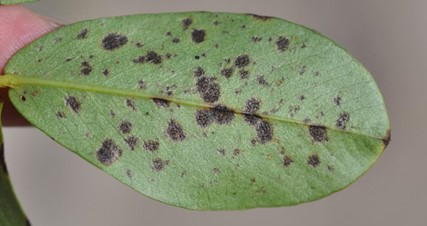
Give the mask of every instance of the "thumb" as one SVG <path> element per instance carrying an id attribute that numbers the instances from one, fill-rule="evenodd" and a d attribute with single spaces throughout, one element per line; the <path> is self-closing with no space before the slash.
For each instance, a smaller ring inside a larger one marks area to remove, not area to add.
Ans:
<path id="1" fill-rule="evenodd" d="M 12 6 L 0 6 L 0 74 L 3 74 L 4 67 L 8 60 L 20 49 L 39 37 L 59 27 L 60 25 L 48 19 L 36 14 L 29 10 L 21 6 L 14 5 Z M 9 102 L 6 96 L 6 90 L 2 89 L 0 93 L 0 101 L 4 101 L 5 105 L 3 115 L 3 125 L 27 125 L 26 121 L 20 115 Z"/>

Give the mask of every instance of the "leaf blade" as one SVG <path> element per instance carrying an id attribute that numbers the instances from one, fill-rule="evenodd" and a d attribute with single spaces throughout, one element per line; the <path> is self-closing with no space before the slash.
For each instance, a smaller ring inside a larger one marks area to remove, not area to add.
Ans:
<path id="1" fill-rule="evenodd" d="M 84 22 L 68 26 L 37 41 L 15 56 L 6 67 L 6 73 L 21 76 L 11 76 L 16 88 L 10 91 L 11 100 L 28 120 L 65 146 L 134 189 L 155 199 L 182 207 L 200 209 L 234 209 L 295 204 L 316 199 L 346 187 L 367 170 L 379 156 L 384 146 L 382 141 L 387 135 L 388 121 L 381 95 L 369 73 L 341 48 L 311 30 L 279 19 L 265 19 L 249 15 L 202 13 L 180 13 L 121 17 Z M 61 47 L 69 50 L 60 53 Z"/>

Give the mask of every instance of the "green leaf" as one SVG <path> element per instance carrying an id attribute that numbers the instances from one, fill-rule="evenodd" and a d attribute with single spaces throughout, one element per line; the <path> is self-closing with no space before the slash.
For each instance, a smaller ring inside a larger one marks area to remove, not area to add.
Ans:
<path id="1" fill-rule="evenodd" d="M 15 4 L 28 3 L 37 1 L 39 0 L 0 0 L 0 5 L 10 5 Z"/>
<path id="2" fill-rule="evenodd" d="M 28 220 L 23 212 L 15 195 L 11 184 L 5 161 L 4 151 L 3 138 L 1 131 L 0 132 L 0 225 L 15 226 L 21 226 L 30 225 Z M 0 114 L 4 105 L 0 102 Z"/>
<path id="3" fill-rule="evenodd" d="M 388 141 L 389 124 L 383 100 L 374 81 L 366 69 L 335 43 L 309 29 L 281 19 L 249 15 L 195 12 L 130 16 L 100 19 L 72 24 L 49 34 L 23 49 L 10 60 L 0 83 L 13 87 L 9 94 L 14 105 L 33 124 L 58 142 L 117 179 L 149 197 L 169 204 L 192 209 L 243 209 L 247 208 L 292 205 L 321 198 L 346 187 L 367 171 L 380 155 Z"/>

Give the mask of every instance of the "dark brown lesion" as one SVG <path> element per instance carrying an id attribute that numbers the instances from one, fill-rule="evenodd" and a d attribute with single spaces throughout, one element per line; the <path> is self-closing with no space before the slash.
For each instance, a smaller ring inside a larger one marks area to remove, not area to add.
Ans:
<path id="1" fill-rule="evenodd" d="M 386 136 L 382 139 L 382 141 L 385 149 L 387 146 L 388 146 L 391 140 L 391 134 L 390 130 L 387 130 Z"/>

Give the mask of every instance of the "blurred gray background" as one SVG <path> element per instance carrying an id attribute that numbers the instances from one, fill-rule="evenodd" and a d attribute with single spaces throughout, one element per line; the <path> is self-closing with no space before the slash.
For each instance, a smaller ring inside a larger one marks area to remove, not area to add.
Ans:
<path id="1" fill-rule="evenodd" d="M 427 225 L 427 178 L 426 174 L 427 156 L 426 146 L 427 112 L 427 78 L 426 74 L 427 56 L 427 1 L 419 0 L 294 0 L 290 1 L 280 0 L 180 0 L 155 1 L 151 0 L 44 0 L 28 6 L 36 11 L 64 23 L 93 18 L 129 14 L 195 10 L 241 12 L 247 12 L 284 18 L 314 28 L 343 46 L 368 68 L 377 82 L 387 104 L 392 127 L 392 141 L 381 158 L 369 172 L 349 188 L 321 200 L 293 207 L 258 209 L 243 211 L 198 212 L 167 206 L 138 194 L 61 147 L 34 128 L 6 128 L 5 133 L 7 161 L 15 188 L 29 217 L 35 226 L 100 225 L 104 226 L 161 225 L 314 225 Z"/>

